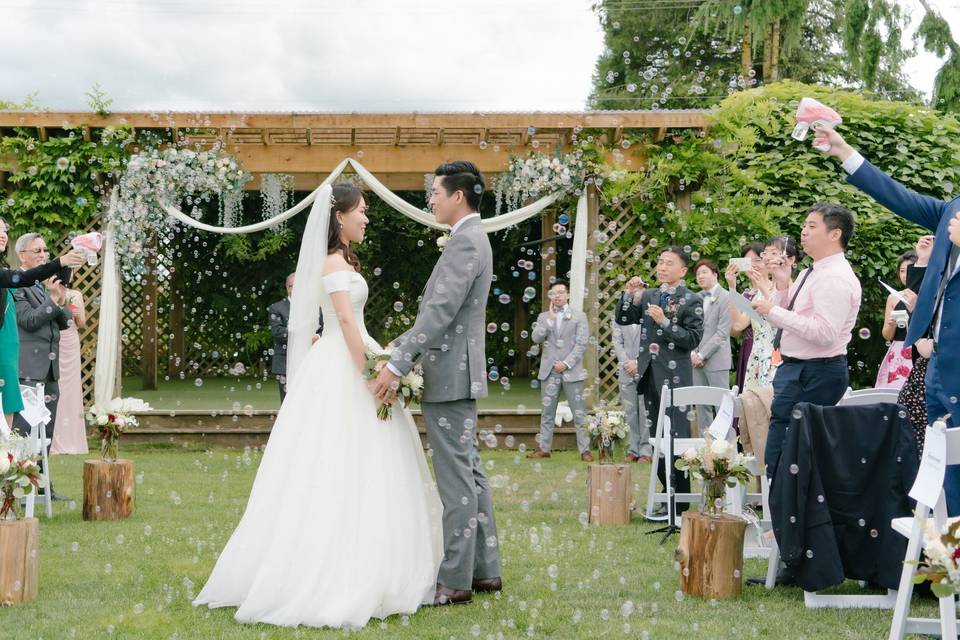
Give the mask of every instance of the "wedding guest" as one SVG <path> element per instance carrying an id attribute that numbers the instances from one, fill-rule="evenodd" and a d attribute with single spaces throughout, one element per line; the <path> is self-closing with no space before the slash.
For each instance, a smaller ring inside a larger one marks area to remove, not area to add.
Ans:
<path id="1" fill-rule="evenodd" d="M 31 286 L 54 275 L 64 266 L 78 266 L 86 260 L 81 253 L 73 250 L 52 261 L 39 264 L 34 268 L 26 271 L 20 270 L 12 270 L 0 265 L 0 392 L 6 428 L 12 428 L 15 414 L 24 408 L 19 386 L 19 338 L 16 309 L 11 289 Z M 0 260 L 1 262 L 9 240 L 7 223 L 0 217 Z"/>
<path id="2" fill-rule="evenodd" d="M 625 462 L 651 462 L 653 450 L 650 440 L 650 422 L 646 414 L 642 396 L 639 391 L 637 375 L 638 365 L 636 356 L 640 349 L 641 325 L 618 325 L 615 318 L 611 320 L 612 341 L 618 364 L 619 397 L 630 429 L 628 450 L 625 456 Z"/>
<path id="3" fill-rule="evenodd" d="M 268 320 L 273 342 L 271 361 L 271 373 L 276 376 L 279 387 L 281 404 L 286 396 L 287 384 L 286 372 L 288 328 L 291 298 L 295 279 L 295 273 L 290 273 L 285 280 L 286 298 L 271 305 L 267 308 L 269 316 Z M 320 313 L 318 329 L 313 339 L 314 343 L 323 332 L 323 322 L 322 313 Z"/>
<path id="4" fill-rule="evenodd" d="M 86 314 L 84 300 L 81 292 L 69 287 L 72 279 L 72 269 L 64 268 L 57 276 L 58 281 L 54 286 L 58 295 L 62 295 L 72 315 L 68 328 L 60 332 L 59 353 L 59 363 L 60 373 L 59 382 L 60 398 L 57 405 L 56 428 L 51 445 L 51 454 L 87 454 L 88 450 L 84 410 L 82 378 L 81 345 L 79 331 L 86 326 Z"/>
<path id="5" fill-rule="evenodd" d="M 933 341 L 929 338 L 919 338 L 911 348 L 913 367 L 898 395 L 897 402 L 907 410 L 918 443 L 918 453 L 922 453 L 925 440 L 925 430 L 928 423 L 925 394 L 925 380 L 928 363 L 933 351 Z M 908 310 L 912 312 L 915 306 L 916 298 L 921 286 L 934 242 L 934 236 L 927 235 L 919 238 L 915 248 L 917 258 L 916 262 L 907 268 L 906 284 L 913 296 L 906 296 Z"/>
<path id="6" fill-rule="evenodd" d="M 690 353 L 692 367 L 693 383 L 699 386 L 708 386 L 728 389 L 730 384 L 731 354 L 730 332 L 732 320 L 730 312 L 729 292 L 719 285 L 719 269 L 713 261 L 704 259 L 699 261 L 695 266 L 694 274 L 701 291 L 703 314 L 703 335 L 697 348 Z M 701 435 L 712 422 L 715 414 L 713 406 L 697 406 L 697 422 Z"/>
<path id="7" fill-rule="evenodd" d="M 772 296 L 753 301 L 753 307 L 777 329 L 773 347 L 781 350 L 781 363 L 773 380 L 774 390 L 770 427 L 765 451 L 766 471 L 769 479 L 775 475 L 784 436 L 794 405 L 800 402 L 834 406 L 845 393 L 849 379 L 846 354 L 861 302 L 861 286 L 844 254 L 854 230 L 854 218 L 850 211 L 838 204 L 820 203 L 808 209 L 801 237 L 802 247 L 814 263 L 801 274 L 794 285 L 790 284 L 792 264 L 784 259 L 771 271 L 775 284 Z"/>
<path id="8" fill-rule="evenodd" d="M 687 273 L 690 257 L 681 247 L 671 246 L 662 251 L 658 258 L 656 273 L 660 286 L 656 289 L 644 289 L 640 277 L 632 277 L 621 297 L 615 321 L 621 325 L 639 324 L 641 328 L 640 350 L 637 357 L 638 390 L 643 394 L 647 416 L 658 416 L 661 391 L 666 382 L 670 388 L 693 385 L 690 353 L 700 344 L 703 332 L 702 304 L 698 295 L 686 288 L 682 280 Z M 690 424 L 685 411 L 675 410 L 670 422 L 673 437 L 690 438 Z M 674 488 L 676 493 L 688 493 L 690 488 L 689 478 L 676 472 Z M 674 460 L 667 460 L 662 464 L 658 464 L 658 475 L 661 483 L 666 486 L 665 466 L 669 465 L 672 473 Z M 666 505 L 662 505 L 653 513 L 654 517 L 661 518 L 667 515 Z M 685 510 L 686 504 L 677 503 L 678 510 Z"/>
<path id="9" fill-rule="evenodd" d="M 934 232 L 934 245 L 906 335 L 904 344 L 913 345 L 920 337 L 933 337 L 934 349 L 927 367 L 926 386 L 927 412 L 930 420 L 944 418 L 949 427 L 960 427 L 960 359 L 953 354 L 960 353 L 960 272 L 960 231 L 956 222 L 960 209 L 960 198 L 947 201 L 914 193 L 874 166 L 844 141 L 840 133 L 825 127 L 817 127 L 815 143 L 829 146 L 827 153 L 841 161 L 849 182 L 875 199 L 894 213 Z M 944 482 L 948 515 L 960 515 L 960 465 L 949 465 L 946 470 Z"/>
<path id="10" fill-rule="evenodd" d="M 590 440 L 584 425 L 587 417 L 584 393 L 584 382 L 587 376 L 582 362 L 589 340 L 589 323 L 585 313 L 571 309 L 568 303 L 569 291 L 566 282 L 558 280 L 551 287 L 549 293 L 549 309 L 540 313 L 533 326 L 531 337 L 533 344 L 544 344 L 538 375 L 541 393 L 541 422 L 539 438 L 539 448 L 527 454 L 531 458 L 550 458 L 556 414 L 561 389 L 572 410 L 578 449 L 581 459 L 588 462 L 594 460 L 590 450 Z"/>
<path id="11" fill-rule="evenodd" d="M 881 332 L 883 337 L 890 345 L 881 363 L 875 383 L 874 388 L 886 388 L 901 389 L 909 376 L 913 365 L 911 348 L 904 345 L 903 341 L 906 336 L 909 310 L 904 300 L 911 299 L 915 301 L 915 294 L 908 288 L 904 288 L 897 296 L 892 293 L 888 295 L 885 307 L 884 320 Z M 917 261 L 917 253 L 909 250 L 898 259 L 897 279 L 902 286 L 906 286 L 908 267 Z"/>

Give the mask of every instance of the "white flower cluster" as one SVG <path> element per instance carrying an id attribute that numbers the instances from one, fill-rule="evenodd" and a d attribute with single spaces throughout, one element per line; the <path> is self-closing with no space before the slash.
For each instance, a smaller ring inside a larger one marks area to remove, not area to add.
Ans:
<path id="1" fill-rule="evenodd" d="M 952 517 L 942 527 L 938 528 L 933 518 L 928 519 L 926 523 L 924 555 L 926 556 L 924 563 L 928 565 L 939 579 L 939 583 L 934 585 L 938 591 L 949 589 L 955 593 L 960 591 L 960 539 L 958 535 L 960 527 L 960 517 Z"/>
<path id="2" fill-rule="evenodd" d="M 117 223 L 116 248 L 122 271 L 129 277 L 139 277 L 146 273 L 144 240 L 165 234 L 172 229 L 172 223 L 160 204 L 179 205 L 184 201 L 191 207 L 193 215 L 199 216 L 200 212 L 196 205 L 210 201 L 216 196 L 220 198 L 221 206 L 231 210 L 222 212 L 222 217 L 238 220 L 237 211 L 242 204 L 243 186 L 251 177 L 241 170 L 236 159 L 213 150 L 197 151 L 186 149 L 169 148 L 144 151 L 131 157 L 121 178 L 118 202 L 113 221 Z"/>
<path id="3" fill-rule="evenodd" d="M 624 411 L 617 409 L 610 409 L 600 406 L 590 417 L 586 425 L 588 433 L 600 449 L 609 449 L 614 443 L 627 437 L 629 430 Z"/>
<path id="4" fill-rule="evenodd" d="M 129 398 L 115 398 L 104 406 L 96 405 L 91 408 L 88 413 L 88 420 L 91 424 L 101 427 L 113 426 L 120 432 L 139 426 L 135 413 L 151 410 L 151 406 L 140 398 L 127 397 Z"/>
<path id="5" fill-rule="evenodd" d="M 753 455 L 740 453 L 735 443 L 727 440 L 717 439 L 712 439 L 708 437 L 705 444 L 697 449 L 687 449 L 677 461 L 675 466 L 681 470 L 690 472 L 693 477 L 698 479 L 711 478 L 733 478 L 742 483 L 747 481 L 750 475 L 748 467 L 755 459 Z"/>
<path id="6" fill-rule="evenodd" d="M 535 152 L 525 157 L 512 157 L 507 170 L 499 175 L 496 182 L 497 215 L 500 213 L 501 206 L 504 201 L 512 208 L 516 208 L 527 199 L 541 197 L 557 191 L 566 192 L 581 188 L 586 172 L 581 150 L 572 153 L 550 157 L 543 153 Z"/>

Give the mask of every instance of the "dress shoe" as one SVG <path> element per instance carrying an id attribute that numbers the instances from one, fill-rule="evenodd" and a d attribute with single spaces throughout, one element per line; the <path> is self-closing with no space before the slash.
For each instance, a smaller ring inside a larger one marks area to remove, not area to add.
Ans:
<path id="1" fill-rule="evenodd" d="M 458 590 L 449 588 L 437 582 L 437 586 L 433 604 L 436 606 L 442 606 L 456 604 L 469 604 L 472 600 L 472 592 L 469 590 Z"/>
<path id="2" fill-rule="evenodd" d="M 482 579 L 474 579 L 472 583 L 472 590 L 476 592 L 495 592 L 502 591 L 502 581 L 500 577 L 494 577 L 496 578 Z"/>
<path id="3" fill-rule="evenodd" d="M 634 463 L 639 461 L 639 456 L 636 455 L 632 453 L 627 453 L 625 456 L 624 461 L 628 463 Z"/>
<path id="4" fill-rule="evenodd" d="M 797 581 L 796 576 L 793 570 L 787 566 L 779 570 L 775 579 L 775 586 L 797 586 Z M 748 584 L 757 585 L 766 585 L 766 576 L 761 577 L 750 577 L 746 580 Z"/>
<path id="5" fill-rule="evenodd" d="M 581 454 L 581 460 L 587 462 L 593 462 L 594 458 L 591 452 L 588 451 Z"/>
<path id="6" fill-rule="evenodd" d="M 640 455 L 637 461 L 639 463 L 652 463 L 652 457 L 648 455 Z"/>
<path id="7" fill-rule="evenodd" d="M 537 449 L 527 454 L 526 458 L 550 458 L 551 454 L 540 449 Z"/>

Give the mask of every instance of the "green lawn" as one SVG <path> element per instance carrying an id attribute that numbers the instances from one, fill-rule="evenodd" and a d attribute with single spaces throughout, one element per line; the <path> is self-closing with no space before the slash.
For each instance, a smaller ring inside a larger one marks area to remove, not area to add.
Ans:
<path id="1" fill-rule="evenodd" d="M 249 405 L 255 410 L 276 410 L 280 407 L 277 381 L 271 378 L 265 381 L 251 378 L 221 377 L 200 378 L 200 385 L 193 379 L 182 380 L 175 378 L 159 381 L 158 390 L 144 391 L 141 377 L 130 376 L 123 379 L 121 395 L 138 397 L 150 403 L 153 408 L 159 410 L 238 410 Z M 516 409 L 520 406 L 530 409 L 538 409 L 540 405 L 540 391 L 530 387 L 530 381 L 526 379 L 514 379 L 508 391 L 499 383 L 489 383 L 489 397 L 479 402 L 480 410 L 491 409 Z"/>
<path id="2" fill-rule="evenodd" d="M 672 556 L 677 537 L 660 547 L 660 536 L 643 535 L 653 527 L 636 519 L 627 527 L 601 528 L 580 524 L 585 515 L 585 467 L 568 452 L 537 464 L 506 450 L 484 453 L 493 488 L 502 545 L 505 590 L 502 597 L 481 596 L 471 606 L 422 610 L 408 619 L 395 617 L 350 634 L 365 638 L 516 638 L 520 636 L 570 638 L 885 638 L 891 612 L 871 610 L 805 610 L 800 590 L 783 587 L 772 592 L 746 585 L 741 599 L 714 603 L 680 597 Z M 190 604 L 240 516 L 260 458 L 259 451 L 139 445 L 122 446 L 122 453 L 136 462 L 137 496 L 135 517 L 123 522 L 83 522 L 79 504 L 57 503 L 54 520 L 41 520 L 40 596 L 33 604 L 0 610 L 0 638 L 129 638 L 186 639 L 339 638 L 344 631 L 236 625 L 229 610 L 194 609 Z M 82 457 L 55 457 L 52 471 L 59 492 L 80 498 Z M 744 575 L 761 574 L 764 564 L 750 560 Z M 634 483 L 643 488 L 646 467 L 634 467 Z M 921 614 L 932 615 L 936 607 L 925 601 Z"/>

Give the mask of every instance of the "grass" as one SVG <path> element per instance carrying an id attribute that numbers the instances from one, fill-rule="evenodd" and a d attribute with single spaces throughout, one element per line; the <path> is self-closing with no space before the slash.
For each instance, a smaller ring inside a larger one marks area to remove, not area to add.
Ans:
<path id="1" fill-rule="evenodd" d="M 158 410 L 203 410 L 237 410 L 248 405 L 255 410 L 278 410 L 280 405 L 277 381 L 271 378 L 265 381 L 252 378 L 224 377 L 199 378 L 200 384 L 196 384 L 196 379 L 159 379 L 157 390 L 144 391 L 142 377 L 129 376 L 123 379 L 121 395 L 141 398 Z M 489 397 L 479 402 L 479 410 L 499 409 L 508 410 L 523 406 L 529 409 L 538 409 L 540 405 L 540 390 L 531 388 L 528 379 L 514 379 L 508 391 L 499 383 L 489 383 Z"/>
<path id="2" fill-rule="evenodd" d="M 412 617 L 374 621 L 351 637 L 415 639 L 550 637 L 563 638 L 878 638 L 886 636 L 892 613 L 874 610 L 806 610 L 800 589 L 747 587 L 738 600 L 715 602 L 676 597 L 679 578 L 672 565 L 676 536 L 660 546 L 660 536 L 643 535 L 653 527 L 635 518 L 629 526 L 602 528 L 580 524 L 586 510 L 585 468 L 570 451 L 538 464 L 506 450 L 483 454 L 492 485 L 502 547 L 505 590 L 502 596 L 482 595 L 471 606 L 422 610 Z M 260 458 L 258 450 L 132 445 L 122 446 L 122 453 L 136 462 L 136 514 L 121 522 L 83 522 L 79 504 L 57 503 L 53 520 L 41 519 L 40 592 L 36 602 L 0 610 L 2 638 L 244 639 L 339 638 L 347 633 L 339 630 L 291 629 L 236 624 L 229 609 L 196 609 L 189 602 L 202 586 L 216 558 L 239 519 Z M 80 498 L 82 457 L 55 456 L 52 469 L 58 492 Z M 634 466 L 635 495 L 642 496 L 646 466 Z M 751 559 L 743 575 L 760 575 L 766 565 Z M 912 614 L 935 615 L 935 603 L 923 602 L 921 611 Z M 636 610 L 626 618 L 621 609 L 629 600 Z"/>

